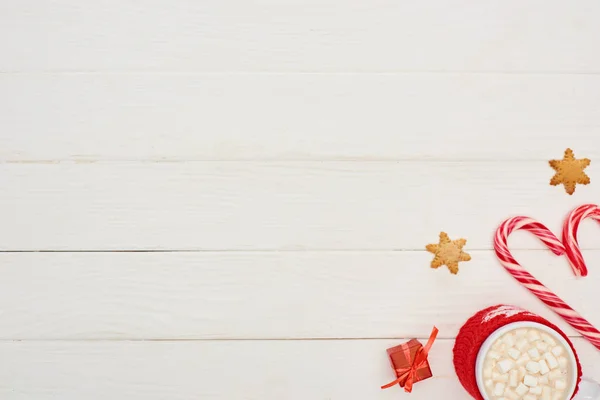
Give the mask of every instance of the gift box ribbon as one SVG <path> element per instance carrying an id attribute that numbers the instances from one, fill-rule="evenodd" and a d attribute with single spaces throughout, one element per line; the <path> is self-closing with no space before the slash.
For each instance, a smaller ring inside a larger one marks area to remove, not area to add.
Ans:
<path id="1" fill-rule="evenodd" d="M 426 345 L 418 350 L 411 365 L 409 367 L 397 368 L 395 370 L 398 377 L 397 379 L 390 383 L 381 387 L 383 390 L 398 384 L 404 387 L 405 391 L 409 393 L 412 391 L 412 387 L 415 380 L 417 371 L 421 368 L 427 365 L 428 359 L 427 361 L 428 354 L 438 334 L 438 329 L 434 326 L 428 341 Z M 410 360 L 410 350 L 408 346 L 402 346 L 407 360 Z"/>

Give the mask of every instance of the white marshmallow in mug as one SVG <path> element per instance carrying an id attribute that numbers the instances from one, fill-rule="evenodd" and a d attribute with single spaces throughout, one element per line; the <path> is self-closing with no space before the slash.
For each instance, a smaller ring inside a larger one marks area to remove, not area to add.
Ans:
<path id="1" fill-rule="evenodd" d="M 550 370 L 550 369 L 546 361 L 545 360 L 541 360 L 539 363 L 540 368 L 540 372 L 542 375 L 546 375 Z"/>
<path id="2" fill-rule="evenodd" d="M 496 396 L 500 396 L 504 394 L 505 386 L 503 383 L 499 382 L 495 385 L 494 389 L 494 393 Z"/>
<path id="3" fill-rule="evenodd" d="M 522 366 L 524 366 L 527 362 L 531 360 L 531 359 L 527 353 L 523 354 L 522 354 L 520 358 L 516 361 L 517 365 Z"/>
<path id="4" fill-rule="evenodd" d="M 529 361 L 526 365 L 526 370 L 530 373 L 535 374 L 539 372 L 540 372 L 540 365 L 538 362 L 534 361 Z"/>
<path id="5" fill-rule="evenodd" d="M 536 360 L 540 358 L 540 354 L 537 348 L 535 347 L 531 348 L 528 351 L 529 356 L 534 360 Z"/>
<path id="6" fill-rule="evenodd" d="M 537 378 L 531 375 L 525 375 L 523 382 L 525 385 L 529 387 L 533 387 L 537 386 L 538 382 Z"/>
<path id="7" fill-rule="evenodd" d="M 551 400 L 552 396 L 552 390 L 550 387 L 546 386 L 545 385 L 542 389 L 542 400 Z"/>
<path id="8" fill-rule="evenodd" d="M 525 385 L 522 383 L 520 384 L 519 384 L 515 391 L 520 396 L 522 396 L 529 391 L 529 388 Z"/>
<path id="9" fill-rule="evenodd" d="M 533 329 L 531 329 L 530 331 L 529 329 L 527 336 L 530 342 L 535 342 L 535 341 L 540 339 L 541 338 L 540 334 L 537 330 Z"/>
<path id="10" fill-rule="evenodd" d="M 542 333 L 541 336 L 543 341 L 547 343 L 552 346 L 554 346 L 556 345 L 556 341 L 549 335 L 546 333 Z"/>
<path id="11" fill-rule="evenodd" d="M 532 387 L 529 389 L 529 393 L 535 395 L 541 395 L 542 393 L 542 386 L 535 386 L 537 387 Z"/>
<path id="12" fill-rule="evenodd" d="M 565 357 L 559 357 L 558 362 L 559 360 L 559 365 L 561 369 L 565 369 L 567 367 L 568 363 L 568 359 Z"/>
<path id="13" fill-rule="evenodd" d="M 558 361 L 554 355 L 550 353 L 546 353 L 545 352 L 544 357 L 550 369 L 554 369 L 558 367 L 559 367 L 559 365 Z"/>
<path id="14" fill-rule="evenodd" d="M 517 349 L 513 347 L 507 351 L 507 352 L 510 357 L 514 360 L 518 360 L 521 355 L 521 352 Z"/>
<path id="15" fill-rule="evenodd" d="M 494 372 L 492 376 L 492 380 L 495 382 L 508 382 L 509 378 L 508 374 L 502 374 L 495 372 Z"/>
<path id="16" fill-rule="evenodd" d="M 518 400 L 520 397 L 517 393 L 510 389 L 506 389 L 504 395 L 507 399 L 512 400 Z"/>
<path id="17" fill-rule="evenodd" d="M 562 346 L 554 346 L 551 351 L 554 356 L 558 357 L 562 354 L 564 350 Z"/>
<path id="18" fill-rule="evenodd" d="M 509 378 L 509 386 L 513 388 L 517 387 L 520 380 L 519 379 L 519 371 L 515 369 L 514 369 L 510 371 Z"/>
<path id="19" fill-rule="evenodd" d="M 505 374 L 511 370 L 514 366 L 514 362 L 512 360 L 508 359 L 503 359 L 496 364 L 497 369 L 503 374 Z"/>
<path id="20" fill-rule="evenodd" d="M 551 371 L 548 375 L 550 379 L 550 380 L 554 380 L 559 378 L 563 375 L 561 370 L 557 369 Z"/>
<path id="21" fill-rule="evenodd" d="M 516 346 L 519 351 L 524 352 L 528 346 L 528 341 L 526 337 L 522 337 L 516 342 Z"/>
<path id="22" fill-rule="evenodd" d="M 536 348 L 542 353 L 547 351 L 550 346 L 545 342 L 541 341 L 537 341 L 539 342 L 536 342 Z"/>

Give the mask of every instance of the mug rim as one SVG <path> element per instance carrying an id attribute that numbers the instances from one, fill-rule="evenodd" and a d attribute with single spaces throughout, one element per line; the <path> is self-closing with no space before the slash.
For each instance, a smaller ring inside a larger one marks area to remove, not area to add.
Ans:
<path id="1" fill-rule="evenodd" d="M 477 387 L 481 395 L 484 400 L 490 400 L 485 390 L 483 375 L 483 361 L 487 353 L 490 349 L 493 343 L 502 335 L 509 331 L 521 328 L 535 328 L 543 331 L 549 334 L 555 339 L 559 341 L 566 349 L 571 363 L 571 386 L 568 392 L 566 399 L 571 399 L 577 386 L 577 372 L 575 355 L 574 350 L 569 344 L 565 338 L 555 330 L 541 323 L 530 321 L 518 321 L 504 325 L 497 329 L 488 336 L 479 349 L 476 360 L 475 370 Z"/>

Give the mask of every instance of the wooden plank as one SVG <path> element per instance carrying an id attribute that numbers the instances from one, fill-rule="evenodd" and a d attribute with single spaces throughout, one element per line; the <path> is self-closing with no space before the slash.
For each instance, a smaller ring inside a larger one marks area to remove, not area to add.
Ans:
<path id="1" fill-rule="evenodd" d="M 490 249 L 495 228 L 508 216 L 522 214 L 537 218 L 559 233 L 565 215 L 577 205 L 600 199 L 600 185 L 578 186 L 575 196 L 568 196 L 562 188 L 547 184 L 554 172 L 546 162 L 416 162 L 223 162 L 51 164 L 5 164 L 0 167 L 0 219 L 4 226 L 0 233 L 0 250 L 190 250 L 389 250 L 396 249 L 423 250 L 426 244 L 436 242 L 440 231 L 468 239 L 467 249 Z M 587 222 L 581 243 L 584 248 L 598 248 L 597 225 Z M 542 248 L 537 239 L 521 233 L 521 240 L 513 242 L 516 248 Z M 599 164 L 593 163 L 587 170 L 592 179 L 600 175 Z"/>
<path id="2" fill-rule="evenodd" d="M 600 124 L 600 76 L 595 75 L 433 74 L 414 73 L 410 74 L 217 74 L 72 74 L 62 75 L 0 74 L 0 161 L 33 162 L 124 160 L 178 161 L 183 160 L 424 160 L 546 160 L 558 157 L 569 146 L 590 159 L 600 158 L 600 149 L 594 146 Z"/>
<path id="3" fill-rule="evenodd" d="M 575 4 L 558 0 L 497 0 L 484 2 L 457 0 L 434 5 L 422 2 L 339 0 L 289 0 L 282 2 L 248 2 L 241 0 L 215 0 L 198 2 L 190 0 L 162 1 L 108 0 L 100 2 L 65 0 L 50 3 L 38 0 L 2 3 L 0 10 L 0 71 L 128 71 L 132 70 L 257 71 L 363 71 L 380 72 L 422 70 L 573 72 L 598 73 L 600 69 L 598 50 L 600 5 L 595 0 L 583 0 Z"/>
<path id="4" fill-rule="evenodd" d="M 0 393 L 4 399 L 66 400 L 120 398 L 138 400 L 230 399 L 329 399 L 333 400 L 360 399 L 467 399 L 467 395 L 456 377 L 452 363 L 452 340 L 436 340 L 429 358 L 434 377 L 415 385 L 410 396 L 397 387 L 382 391 L 379 387 L 393 378 L 385 352 L 386 348 L 398 344 L 399 340 L 358 340 L 354 341 L 277 341 L 163 342 L 0 342 L 0 358 L 11 361 L 0 364 Z M 581 339 L 575 339 L 574 343 L 577 348 L 585 374 L 594 377 L 600 374 L 600 353 Z"/>
<path id="5" fill-rule="evenodd" d="M 281 339 L 426 337 L 435 323 L 440 330 L 440 337 L 453 338 L 463 323 L 478 310 L 495 304 L 510 303 L 529 309 L 560 325 L 569 335 L 578 335 L 504 271 L 491 251 L 473 251 L 472 261 L 463 264 L 458 276 L 451 275 L 446 269 L 434 270 L 429 267 L 432 256 L 425 252 L 348 252 L 108 253 L 2 253 L 0 257 L 3 273 L 0 282 L 0 339 L 46 340 L 51 339 Z M 600 311 L 593 300 L 600 284 L 600 274 L 592 269 L 600 260 L 600 250 L 585 252 L 592 274 L 583 280 L 574 277 L 565 259 L 540 251 L 518 251 L 514 254 L 524 265 L 593 323 L 600 326 Z"/>

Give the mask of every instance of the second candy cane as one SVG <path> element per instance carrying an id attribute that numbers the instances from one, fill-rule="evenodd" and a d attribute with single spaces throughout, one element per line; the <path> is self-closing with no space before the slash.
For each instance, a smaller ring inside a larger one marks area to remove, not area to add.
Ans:
<path id="1" fill-rule="evenodd" d="M 594 204 L 585 204 L 578 207 L 569 214 L 564 224 L 562 240 L 565 247 L 567 257 L 576 276 L 587 276 L 588 272 L 578 243 L 577 234 L 578 228 L 583 219 L 590 218 L 600 222 L 600 207 Z"/>
<path id="2" fill-rule="evenodd" d="M 519 264 L 510 253 L 507 244 L 508 237 L 514 230 L 527 230 L 544 242 L 555 255 L 563 255 L 565 251 L 565 246 L 546 226 L 530 218 L 521 216 L 511 218 L 502 223 L 496 233 L 494 240 L 494 246 L 497 257 L 506 270 L 518 281 L 535 295 L 597 348 L 600 349 L 600 332 L 578 313 L 541 283 Z"/>

